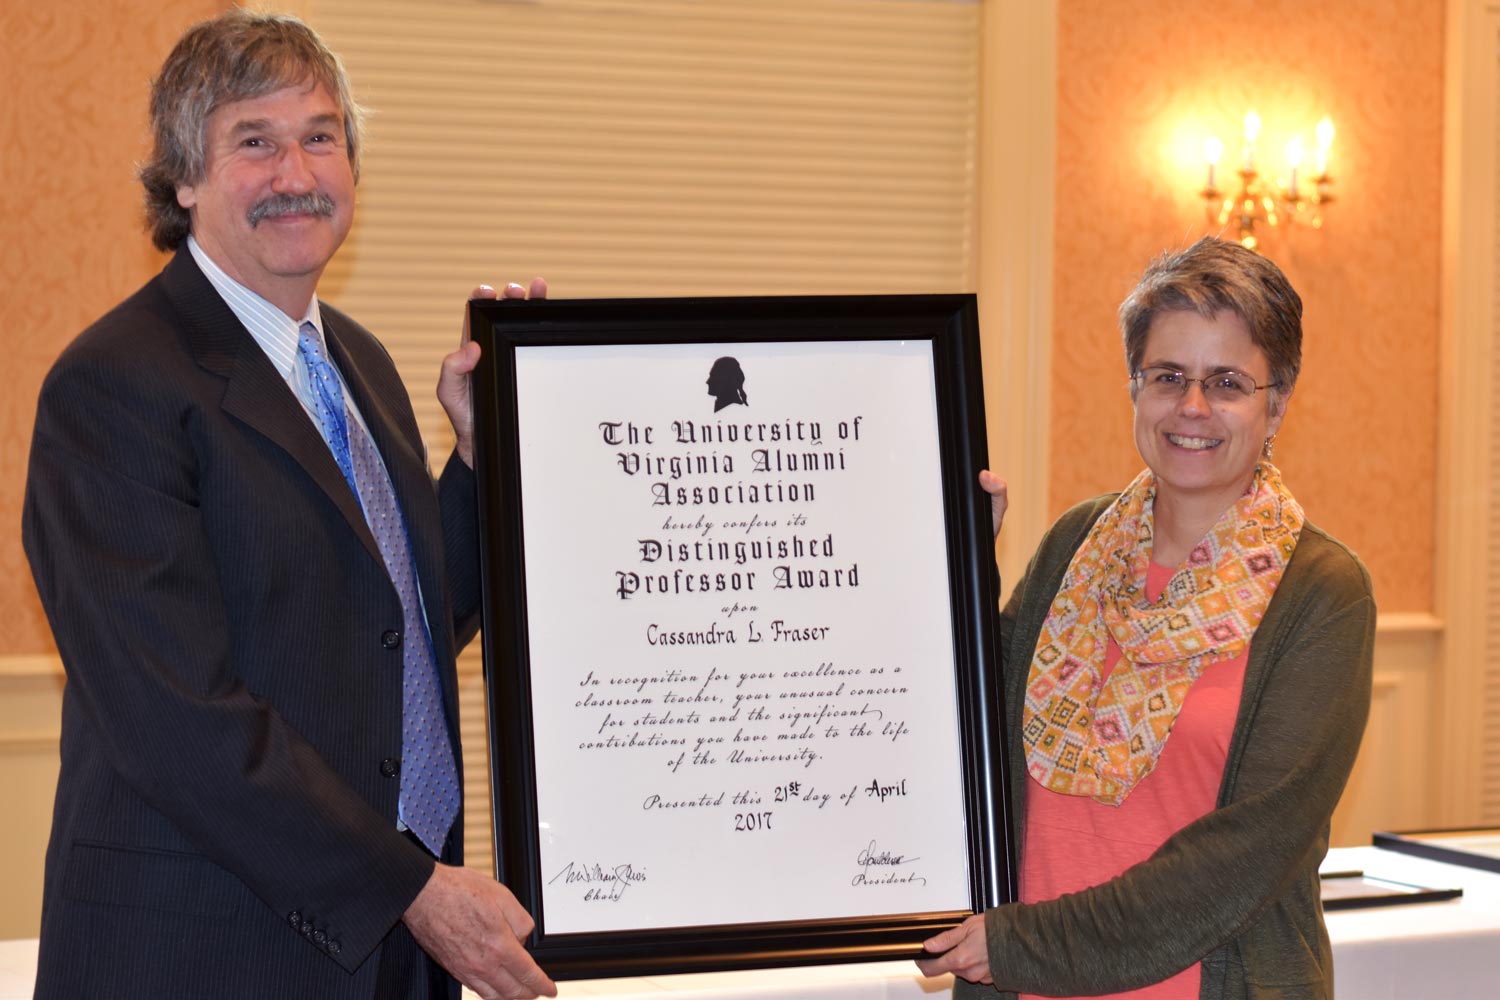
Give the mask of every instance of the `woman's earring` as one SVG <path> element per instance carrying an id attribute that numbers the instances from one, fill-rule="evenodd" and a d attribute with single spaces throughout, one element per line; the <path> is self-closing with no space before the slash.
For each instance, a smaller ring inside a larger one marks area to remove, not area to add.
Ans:
<path id="1" fill-rule="evenodd" d="M 1263 457 L 1268 460 L 1273 457 L 1275 436 L 1274 434 L 1265 439 L 1263 446 Z"/>

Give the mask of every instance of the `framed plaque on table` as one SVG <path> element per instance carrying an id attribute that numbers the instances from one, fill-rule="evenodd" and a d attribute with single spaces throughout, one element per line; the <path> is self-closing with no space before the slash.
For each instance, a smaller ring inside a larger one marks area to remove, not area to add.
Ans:
<path id="1" fill-rule="evenodd" d="M 1464 828 L 1397 832 L 1377 831 L 1371 836 L 1374 846 L 1432 860 L 1500 873 L 1500 828 Z"/>
<path id="2" fill-rule="evenodd" d="M 473 380 L 497 874 L 537 920 L 529 947 L 554 978 L 581 978 L 916 957 L 923 939 L 1013 895 L 990 505 L 975 477 L 987 462 L 975 303 L 971 295 L 865 297 L 472 301 L 469 320 L 483 355 Z"/>
<path id="3" fill-rule="evenodd" d="M 1360 871 L 1322 873 L 1320 882 L 1322 907 L 1325 912 L 1343 910 L 1446 901 L 1459 898 L 1464 894 L 1462 888 L 1454 887 L 1446 888 L 1418 885 L 1366 874 Z"/>

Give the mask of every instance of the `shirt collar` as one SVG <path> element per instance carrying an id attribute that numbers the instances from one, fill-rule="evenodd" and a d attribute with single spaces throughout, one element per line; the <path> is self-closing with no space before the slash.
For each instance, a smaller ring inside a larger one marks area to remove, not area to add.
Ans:
<path id="1" fill-rule="evenodd" d="M 210 283 L 284 377 L 290 377 L 297 359 L 299 334 L 302 323 L 311 322 L 320 340 L 324 340 L 318 301 L 315 293 L 310 301 L 307 311 L 300 319 L 294 319 L 264 298 L 232 278 L 211 257 L 190 234 L 187 239 L 188 250 Z"/>

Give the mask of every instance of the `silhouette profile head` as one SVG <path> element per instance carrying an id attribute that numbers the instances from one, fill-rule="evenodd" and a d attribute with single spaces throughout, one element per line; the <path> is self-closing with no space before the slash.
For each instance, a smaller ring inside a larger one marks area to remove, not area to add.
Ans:
<path id="1" fill-rule="evenodd" d="M 707 393 L 715 397 L 715 412 L 733 404 L 748 405 L 748 400 L 743 388 L 745 377 L 739 363 L 734 357 L 720 357 L 713 363 L 707 381 Z"/>

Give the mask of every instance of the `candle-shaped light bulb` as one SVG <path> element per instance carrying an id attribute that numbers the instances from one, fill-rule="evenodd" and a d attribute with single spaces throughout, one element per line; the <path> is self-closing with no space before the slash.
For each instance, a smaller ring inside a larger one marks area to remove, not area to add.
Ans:
<path id="1" fill-rule="evenodd" d="M 1217 136 L 1211 136 L 1204 142 L 1204 154 L 1208 164 L 1208 177 L 1206 190 L 1211 192 L 1215 190 L 1215 169 L 1223 155 L 1223 143 Z"/>
<path id="2" fill-rule="evenodd" d="M 1325 116 L 1316 126 L 1317 147 L 1316 162 L 1316 170 L 1318 177 L 1327 176 L 1328 155 L 1335 134 L 1335 130 L 1330 118 Z"/>
<path id="3" fill-rule="evenodd" d="M 1261 129 L 1261 118 L 1253 109 L 1246 112 L 1244 124 L 1243 169 L 1248 172 L 1254 170 L 1255 145 Z"/>
<path id="4" fill-rule="evenodd" d="M 1287 147 L 1286 154 L 1290 169 L 1290 175 L 1288 189 L 1289 193 L 1294 199 L 1297 195 L 1298 183 L 1297 173 L 1305 157 L 1305 146 L 1301 136 L 1297 136 L 1290 141 Z"/>
<path id="5" fill-rule="evenodd" d="M 1287 147 L 1287 158 L 1290 166 L 1294 171 L 1301 166 L 1305 156 L 1305 145 L 1303 139 L 1299 136 L 1293 138 L 1289 143 Z"/>

